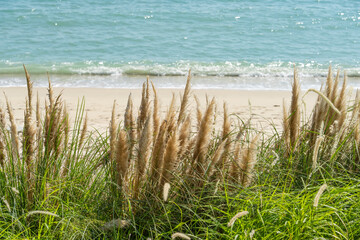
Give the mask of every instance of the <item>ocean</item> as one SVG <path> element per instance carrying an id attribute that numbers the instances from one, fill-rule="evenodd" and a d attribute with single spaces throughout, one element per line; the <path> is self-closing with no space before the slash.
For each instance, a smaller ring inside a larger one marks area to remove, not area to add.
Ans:
<path id="1" fill-rule="evenodd" d="M 252 1 L 218 0 L 184 0 L 164 1 L 160 0 L 134 1 L 86 0 L 68 1 L 20 0 L 12 1 L 0 0 L 0 87 L 25 86 L 24 76 L 22 64 L 25 64 L 36 86 L 46 86 L 48 72 L 54 86 L 65 87 L 134 88 L 139 88 L 148 74 L 157 87 L 170 88 L 179 88 L 184 86 L 188 70 L 193 71 L 193 88 L 248 89 L 290 89 L 295 65 L 303 88 L 319 87 L 325 80 L 328 68 L 331 64 L 335 74 L 337 69 L 346 70 L 351 86 L 360 87 L 360 2 L 355 0 L 334 1 L 330 0 L 279 1 L 275 0 Z"/>

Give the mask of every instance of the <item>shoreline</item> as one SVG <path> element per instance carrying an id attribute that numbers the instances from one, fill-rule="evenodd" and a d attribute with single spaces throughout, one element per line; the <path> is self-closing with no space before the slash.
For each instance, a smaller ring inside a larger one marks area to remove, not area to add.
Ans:
<path id="1" fill-rule="evenodd" d="M 255 91 L 287 91 L 291 90 L 291 84 L 293 80 L 293 73 L 283 75 L 266 76 L 258 75 L 250 76 L 246 75 L 242 76 L 192 76 L 191 80 L 193 89 L 226 90 Z M 142 84 L 146 79 L 146 75 L 63 75 L 49 74 L 53 87 L 64 88 L 85 88 L 108 89 L 134 89 L 141 88 Z M 149 76 L 150 79 L 158 89 L 184 89 L 187 76 Z M 0 74 L 0 84 L 3 88 L 22 87 L 26 87 L 25 75 L 23 74 L 9 75 Z M 302 76 L 298 70 L 302 90 L 306 90 L 311 88 L 320 89 L 321 85 L 326 82 L 326 76 Z M 48 76 L 45 74 L 31 74 L 31 79 L 36 87 L 42 88 L 48 86 Z M 348 85 L 354 88 L 360 88 L 360 77 L 356 77 L 352 78 L 348 77 Z M 344 79 L 341 75 L 340 82 Z"/>
<path id="2" fill-rule="evenodd" d="M 228 112 L 239 116 L 241 120 L 246 121 L 250 118 L 252 119 L 251 124 L 259 129 L 267 130 L 273 124 L 280 128 L 282 123 L 283 99 L 286 103 L 287 107 L 291 104 L 291 91 L 279 90 L 230 90 L 208 89 L 192 89 L 192 94 L 199 98 L 201 108 L 204 109 L 206 102 L 206 95 L 210 99 L 215 96 L 217 107 L 218 118 L 216 124 L 218 129 L 222 123 L 223 103 L 226 102 L 228 106 Z M 129 94 L 131 93 L 135 111 L 137 111 L 140 104 L 141 96 L 141 89 L 119 89 L 97 88 L 64 88 L 54 87 L 54 92 L 55 96 L 62 92 L 62 98 L 66 103 L 70 116 L 70 120 L 73 121 L 75 117 L 78 102 L 84 97 L 85 101 L 85 111 L 88 115 L 88 123 L 89 129 L 106 130 L 109 124 L 113 104 L 116 100 L 116 110 L 117 120 L 122 121 Z M 23 116 L 25 108 L 25 98 L 27 91 L 25 87 L 1 87 L 0 90 L 4 92 L 12 106 L 14 113 L 16 122 L 20 128 L 23 123 Z M 160 114 L 165 115 L 172 98 L 174 93 L 177 107 L 180 103 L 180 96 L 183 92 L 183 89 L 170 89 L 158 88 L 157 90 L 160 106 Z M 33 93 L 33 100 L 35 104 L 37 92 L 39 93 L 40 104 L 40 108 L 43 109 L 47 92 L 47 88 L 34 88 Z M 317 94 L 309 94 L 303 99 L 306 105 L 306 109 L 311 110 L 316 101 Z M 196 112 L 196 103 L 192 95 L 188 107 Z M 0 94 L 0 101 L 4 111 L 6 104 L 4 94 Z M 153 93 L 151 90 L 150 94 L 151 100 L 153 97 Z M 306 112 L 308 118 L 310 113 Z"/>

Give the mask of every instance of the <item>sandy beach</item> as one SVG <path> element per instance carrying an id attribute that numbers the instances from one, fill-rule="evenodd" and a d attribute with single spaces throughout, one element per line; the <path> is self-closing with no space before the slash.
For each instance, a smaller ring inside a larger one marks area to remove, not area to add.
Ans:
<path id="1" fill-rule="evenodd" d="M 283 99 L 289 106 L 291 99 L 291 91 L 285 91 L 228 90 L 220 90 L 206 89 L 202 90 L 196 89 L 191 92 L 198 97 L 203 108 L 206 104 L 206 95 L 209 99 L 215 97 L 218 106 L 217 113 L 221 115 L 223 111 L 222 106 L 226 101 L 230 113 L 237 114 L 241 120 L 246 121 L 251 117 L 252 125 L 259 129 L 269 130 L 269 125 L 274 124 L 280 127 L 281 125 Z M 107 128 L 110 120 L 113 102 L 116 101 L 116 111 L 118 120 L 122 120 L 128 97 L 130 93 L 133 99 L 135 110 L 137 110 L 141 99 L 141 89 L 115 89 L 93 88 L 54 88 L 55 95 L 62 93 L 62 97 L 65 101 L 70 114 L 70 119 L 74 121 L 77 105 L 84 96 L 85 100 L 85 110 L 88 114 L 89 125 L 90 129 L 96 129 L 103 131 Z M 23 116 L 25 105 L 26 88 L 20 87 L 10 87 L 8 88 L 1 88 L 8 98 L 14 110 L 16 121 L 20 129 L 23 123 Z M 169 89 L 161 88 L 157 90 L 161 107 L 161 113 L 165 113 L 171 101 L 172 97 L 174 93 L 178 107 L 180 103 L 180 94 L 184 91 L 181 89 Z M 44 108 L 45 100 L 47 96 L 47 88 L 34 88 L 34 99 L 39 94 L 41 108 Z M 312 93 L 306 96 L 303 100 L 306 105 L 308 116 L 316 99 L 316 95 Z M 4 94 L 1 94 L 0 99 L 2 107 L 5 107 L 5 99 Z M 190 108 L 196 110 L 196 101 L 190 101 Z M 222 125 L 222 117 L 217 118 L 217 125 Z"/>

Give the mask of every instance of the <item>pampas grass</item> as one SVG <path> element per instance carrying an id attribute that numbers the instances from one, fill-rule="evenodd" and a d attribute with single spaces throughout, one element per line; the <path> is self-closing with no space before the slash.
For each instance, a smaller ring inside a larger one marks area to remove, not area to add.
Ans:
<path id="1" fill-rule="evenodd" d="M 204 164 L 206 156 L 207 149 L 209 144 L 211 130 L 212 120 L 211 122 L 213 111 L 214 111 L 215 99 L 212 99 L 212 100 L 208 106 L 201 121 L 201 122 L 194 151 L 193 155 L 192 164 L 192 171 L 195 170 L 196 174 L 200 176 L 202 176 L 204 172 Z"/>
<path id="2" fill-rule="evenodd" d="M 252 174 L 254 167 L 256 163 L 257 147 L 257 142 L 259 138 L 259 135 L 256 135 L 252 140 L 249 145 L 247 149 L 245 149 L 242 155 L 242 159 L 240 163 L 240 167 L 241 171 L 240 176 L 240 181 L 243 186 L 246 187 L 250 185 L 252 178 Z"/>
<path id="3" fill-rule="evenodd" d="M 155 185 L 159 183 L 159 179 L 162 163 L 163 165 L 163 160 L 165 151 L 166 141 L 167 126 L 167 122 L 164 120 L 160 127 L 160 130 L 156 139 L 152 152 L 151 175 L 151 177 L 152 181 Z"/>
<path id="4" fill-rule="evenodd" d="M 167 182 L 171 183 L 173 173 L 177 167 L 178 161 L 178 146 L 179 148 L 178 140 L 176 132 L 173 132 L 167 143 L 162 168 L 161 178 L 160 182 L 160 186 L 163 186 L 164 183 Z"/>
<path id="5" fill-rule="evenodd" d="M 153 141 L 154 143 L 157 136 L 159 129 L 160 125 L 159 108 L 158 98 L 157 94 L 156 89 L 152 81 L 151 82 L 151 83 L 154 95 L 153 106 L 153 137 L 154 141 Z"/>
<path id="6" fill-rule="evenodd" d="M 187 79 L 186 84 L 184 91 L 184 93 L 182 97 L 179 114 L 178 119 L 178 123 L 182 122 L 185 118 L 186 117 L 185 115 L 186 109 L 188 105 L 189 97 L 191 89 L 191 83 L 190 85 L 191 75 L 191 70 L 189 70 Z"/>
<path id="7" fill-rule="evenodd" d="M 120 187 L 122 184 L 123 179 L 125 179 L 126 175 L 129 165 L 129 153 L 128 151 L 129 149 L 125 130 L 120 130 L 118 134 L 116 145 L 116 154 L 115 158 L 117 174 L 118 175 L 117 179 L 117 183 Z"/>
<path id="8" fill-rule="evenodd" d="M 299 83 L 296 68 L 294 71 L 294 79 L 292 87 L 292 95 L 289 118 L 288 123 L 290 138 L 290 144 L 291 150 L 295 150 L 298 141 L 300 129 L 300 116 L 299 101 L 300 87 Z"/>
<path id="9" fill-rule="evenodd" d="M 12 108 L 5 94 L 7 109 L 9 118 L 11 126 L 10 129 L 12 145 L 12 153 L 13 159 L 17 159 L 16 158 L 19 152 L 19 140 L 17 132 L 17 128 L 16 125 Z"/>
<path id="10" fill-rule="evenodd" d="M 110 159 L 113 161 L 115 159 L 115 155 L 116 139 L 116 128 L 117 130 L 115 119 L 115 104 L 116 102 L 114 101 L 112 110 L 111 119 L 109 127 L 109 131 L 110 147 Z"/>
<path id="11" fill-rule="evenodd" d="M 149 151 L 149 147 L 151 143 L 150 121 L 150 120 L 149 116 L 144 125 L 139 141 L 139 147 L 137 152 L 138 152 L 136 160 L 136 176 L 134 186 L 134 198 L 136 199 L 138 196 L 140 189 L 139 190 L 146 168 L 146 166 L 148 158 Z"/>

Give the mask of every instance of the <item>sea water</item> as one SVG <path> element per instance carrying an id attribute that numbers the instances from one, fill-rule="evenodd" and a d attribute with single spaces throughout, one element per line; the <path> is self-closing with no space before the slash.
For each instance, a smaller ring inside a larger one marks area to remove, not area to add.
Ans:
<path id="1" fill-rule="evenodd" d="M 342 1 L 328 0 L 281 1 L 275 0 L 252 1 L 218 0 L 181 0 L 166 1 L 158 0 L 136 1 L 104 0 L 100 1 L 88 0 L 67 1 L 23 0 L 10 1 L 0 0 L 0 86 L 24 86 L 24 76 L 22 64 L 26 65 L 36 86 L 45 86 L 48 72 L 55 86 L 82 87 L 119 87 L 130 88 L 139 87 L 148 74 L 158 87 L 183 87 L 188 70 L 191 69 L 194 78 L 192 87 L 199 88 L 247 89 L 289 89 L 294 67 L 296 65 L 303 88 L 318 86 L 324 81 L 330 64 L 334 69 L 347 70 L 348 78 L 353 86 L 360 87 L 360 2 L 355 0 L 346 0 Z"/>

